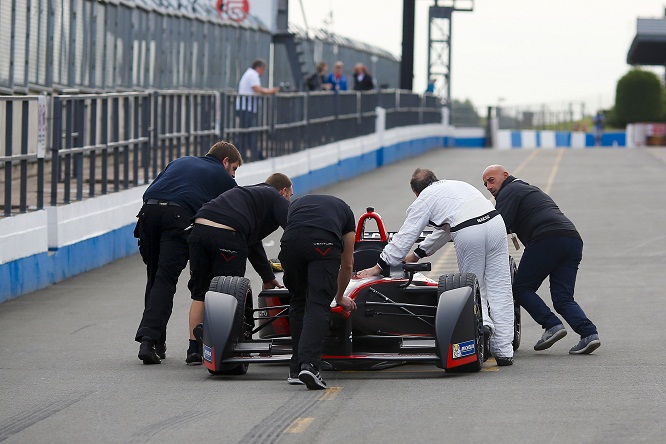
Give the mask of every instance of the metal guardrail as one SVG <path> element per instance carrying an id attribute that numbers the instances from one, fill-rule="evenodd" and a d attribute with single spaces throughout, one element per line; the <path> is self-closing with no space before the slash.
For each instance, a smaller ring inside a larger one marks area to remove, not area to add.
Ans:
<path id="1" fill-rule="evenodd" d="M 242 96 L 233 92 L 163 90 L 165 91 L 45 96 L 0 96 L 0 140 L 4 140 L 4 153 L 0 152 L 0 185 L 2 189 L 1 216 L 5 217 L 111 193 L 150 183 L 173 159 L 188 155 L 202 156 L 219 139 L 233 141 L 247 162 L 294 153 L 312 147 L 373 133 L 376 129 L 376 107 L 385 108 L 387 117 L 386 128 L 441 122 L 441 108 L 437 100 L 400 90 L 386 90 L 378 92 L 327 92 L 278 94 L 274 96 Z M 249 110 L 241 103 L 253 103 Z"/>

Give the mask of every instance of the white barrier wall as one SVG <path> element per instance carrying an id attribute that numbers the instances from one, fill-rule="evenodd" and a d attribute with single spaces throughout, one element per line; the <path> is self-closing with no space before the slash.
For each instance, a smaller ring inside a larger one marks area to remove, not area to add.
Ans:
<path id="1" fill-rule="evenodd" d="M 136 239 L 132 236 L 137 215 L 141 207 L 146 185 L 115 193 L 0 220 L 0 302 L 37 290 L 60 280 L 104 265 L 112 261 L 138 252 Z M 277 171 L 285 173 L 293 180 L 296 194 L 300 194 L 407 157 L 414 156 L 432 149 L 445 146 L 451 130 L 442 123 L 415 127 L 397 128 L 350 140 L 338 142 L 288 155 L 243 165 L 237 172 L 237 181 L 240 186 L 263 182 L 271 174 Z"/>

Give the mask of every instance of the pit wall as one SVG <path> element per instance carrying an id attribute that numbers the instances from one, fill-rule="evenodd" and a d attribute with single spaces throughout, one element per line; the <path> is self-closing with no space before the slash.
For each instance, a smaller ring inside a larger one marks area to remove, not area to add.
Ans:
<path id="1" fill-rule="evenodd" d="M 0 219 L 0 303 L 46 287 L 56 282 L 93 269 L 138 252 L 137 242 L 133 235 L 136 216 L 142 206 L 142 195 L 148 186 L 144 185 L 120 192 L 65 205 Z M 273 172 L 283 172 L 292 179 L 297 194 L 303 194 L 324 186 L 347 179 L 405 158 L 410 158 L 436 148 L 471 145 L 469 131 L 460 131 L 442 124 L 423 125 L 383 130 L 383 121 L 380 117 L 376 133 L 370 135 L 313 148 L 289 155 L 243 165 L 237 172 L 238 185 L 247 185 L 261 182 Z"/>
<path id="2" fill-rule="evenodd" d="M 594 135 L 590 133 L 574 131 L 575 132 L 557 131 L 525 130 L 520 131 L 512 130 L 498 130 L 495 146 L 499 149 L 532 148 L 584 148 L 595 147 Z M 627 147 L 627 138 L 625 132 L 609 132 L 602 134 L 601 143 L 601 147 Z"/>

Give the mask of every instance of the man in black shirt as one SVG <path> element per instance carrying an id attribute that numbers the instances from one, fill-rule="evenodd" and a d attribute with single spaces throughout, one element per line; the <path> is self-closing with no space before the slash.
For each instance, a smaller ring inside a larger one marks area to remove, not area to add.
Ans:
<path id="1" fill-rule="evenodd" d="M 551 198 L 538 188 L 514 177 L 501 165 L 490 165 L 482 174 L 484 185 L 496 199 L 496 209 L 504 219 L 507 229 L 516 234 L 525 247 L 513 285 L 514 297 L 545 330 L 541 339 L 534 345 L 534 350 L 545 350 L 567 334 L 565 327 L 557 316 L 553 313 L 536 292 L 546 277 L 550 276 L 551 298 L 555 309 L 581 338 L 577 345 L 570 349 L 569 354 L 590 354 L 601 345 L 596 327 L 587 317 L 581 308 L 574 300 L 574 290 L 577 271 L 582 257 L 583 242 L 573 223 L 563 214 Z"/>
<path id="2" fill-rule="evenodd" d="M 326 385 L 320 376 L 322 343 L 327 331 L 332 299 L 348 312 L 356 308 L 354 301 L 343 295 L 352 275 L 355 234 L 355 220 L 350 207 L 338 197 L 323 195 L 305 195 L 297 199 L 290 205 L 287 226 L 281 240 L 280 261 L 284 270 L 284 283 L 291 295 L 289 315 L 293 351 L 288 382 L 292 384 L 304 383 L 310 389 L 326 389 Z"/>
<path id="3" fill-rule="evenodd" d="M 173 300 L 178 279 L 188 260 L 187 227 L 191 224 L 190 219 L 205 202 L 236 186 L 235 171 L 242 163 L 241 155 L 233 144 L 221 141 L 211 147 L 206 156 L 202 157 L 185 156 L 172 161 L 156 178 L 144 193 L 143 198 L 144 203 L 139 213 L 134 235 L 138 238 L 139 250 L 147 269 L 147 283 L 145 293 L 144 312 L 134 340 L 141 343 L 138 356 L 145 364 L 158 364 L 165 358 L 166 344 L 166 329 L 173 307 Z"/>
<path id="4" fill-rule="evenodd" d="M 278 228 L 286 226 L 289 202 L 293 193 L 292 181 L 283 173 L 274 173 L 266 179 L 265 183 L 244 187 L 236 187 L 224 193 L 202 206 L 193 218 L 195 224 L 188 241 L 189 246 L 191 278 L 189 284 L 192 300 L 189 318 L 190 342 L 186 360 L 187 365 L 198 365 L 202 363 L 202 354 L 201 345 L 195 338 L 193 331 L 196 326 L 203 322 L 205 293 L 208 291 L 211 280 L 217 276 L 244 276 L 248 259 L 262 279 L 264 289 L 270 289 L 279 286 L 271 267 L 261 241 Z M 251 315 L 252 300 L 247 300 L 245 306 Z"/>

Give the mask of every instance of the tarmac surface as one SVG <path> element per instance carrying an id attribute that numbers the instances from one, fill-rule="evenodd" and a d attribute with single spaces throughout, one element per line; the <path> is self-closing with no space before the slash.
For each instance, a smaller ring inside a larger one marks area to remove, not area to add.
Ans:
<path id="1" fill-rule="evenodd" d="M 512 367 L 497 367 L 490 359 L 479 374 L 451 375 L 431 365 L 406 365 L 380 371 L 323 372 L 330 389 L 323 392 L 286 384 L 287 366 L 252 364 L 246 376 L 212 377 L 202 366 L 186 366 L 188 296 L 186 270 L 181 277 L 169 329 L 167 357 L 161 365 L 142 365 L 134 335 L 142 312 L 145 270 L 138 254 L 0 305 L 0 440 L 8 443 L 125 442 L 318 443 L 490 442 L 494 443 L 539 442 L 604 443 L 663 442 L 666 435 L 666 389 L 663 320 L 666 309 L 666 230 L 666 200 L 660 187 L 666 170 L 666 148 L 574 150 L 438 150 L 317 191 L 338 196 L 349 202 L 357 218 L 369 205 L 381 214 L 389 231 L 397 231 L 414 196 L 409 189 L 410 175 L 416 166 L 432 168 L 440 178 L 466 180 L 485 192 L 480 177 L 487 164 L 502 163 L 515 175 L 546 190 L 578 227 L 585 243 L 575 298 L 598 328 L 603 346 L 589 356 L 571 356 L 567 350 L 579 340 L 570 327 L 568 336 L 549 349 L 538 353 L 531 348 L 543 331 L 523 310 L 523 340 Z M 431 258 L 433 276 L 457 270 L 450 245 Z M 269 257 L 277 257 L 280 232 L 264 240 Z M 547 281 L 539 293 L 550 304 Z M 256 275 L 249 272 L 256 293 L 261 286 Z M 519 259 L 521 251 L 509 250 Z"/>

